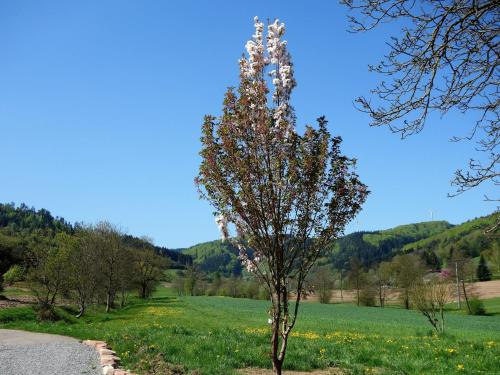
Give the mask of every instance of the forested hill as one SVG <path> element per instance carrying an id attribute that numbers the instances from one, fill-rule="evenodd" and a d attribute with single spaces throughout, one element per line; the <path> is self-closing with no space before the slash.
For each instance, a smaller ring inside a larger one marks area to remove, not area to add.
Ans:
<path id="1" fill-rule="evenodd" d="M 37 210 L 24 204 L 17 207 L 12 203 L 10 204 L 0 204 L 0 228 L 4 235 L 8 235 L 15 236 L 19 234 L 28 234 L 37 231 L 45 231 L 53 234 L 61 231 L 69 233 L 73 232 L 73 226 L 62 218 L 52 216 L 52 214 L 47 210 L 43 209 Z"/>
<path id="2" fill-rule="evenodd" d="M 357 232 L 344 236 L 334 243 L 329 257 L 329 261 L 335 268 L 342 269 L 348 268 L 349 261 L 351 257 L 355 256 L 360 260 L 363 265 L 367 267 L 379 262 L 390 259 L 402 251 L 403 247 L 408 244 L 443 232 L 453 227 L 453 225 L 445 221 L 432 221 L 398 226 L 387 230 Z"/>
<path id="3" fill-rule="evenodd" d="M 448 256 L 450 247 L 456 246 L 458 248 L 466 247 L 469 251 L 471 256 L 478 256 L 480 252 L 487 250 L 498 243 L 498 234 L 485 234 L 485 230 L 490 227 L 498 218 L 498 214 L 492 214 L 485 217 L 472 220 L 456 226 L 444 221 L 433 221 L 399 226 L 385 230 L 357 232 L 342 237 L 333 244 L 328 255 L 320 261 L 325 264 L 329 264 L 338 269 L 349 269 L 349 259 L 354 256 L 358 257 L 362 264 L 367 267 L 389 259 L 396 255 L 411 252 L 418 252 L 429 266 L 444 264 Z M 240 273 L 241 269 L 237 257 L 238 251 L 230 242 L 218 240 L 199 244 L 181 251 L 185 254 L 190 255 L 203 271 L 210 272 L 217 272 L 227 275 Z"/>
<path id="4" fill-rule="evenodd" d="M 454 226 L 445 221 L 435 221 L 404 225 L 385 230 L 352 233 L 341 238 L 333 244 L 327 256 L 321 259 L 322 263 L 331 265 L 336 268 L 348 269 L 350 258 L 354 256 L 358 257 L 362 264 L 367 267 L 389 259 L 398 254 L 413 252 L 418 252 L 429 265 L 445 263 L 453 249 L 461 250 L 466 256 L 475 257 L 494 246 L 499 246 L 499 232 L 484 233 L 498 221 L 498 212 Z M 7 265 L 20 261 L 29 239 L 38 236 L 53 236 L 59 232 L 73 234 L 78 227 L 59 217 L 55 217 L 45 209 L 36 210 L 23 204 L 17 207 L 13 204 L 0 204 L 0 272 L 5 272 Z M 186 249 L 171 249 L 155 246 L 156 252 L 170 258 L 174 267 L 181 267 L 192 262 L 196 263 L 203 271 L 210 273 L 218 272 L 226 276 L 241 274 L 242 268 L 238 258 L 238 250 L 228 241 L 224 242 L 218 240 L 195 245 Z M 129 235 L 124 235 L 123 240 L 131 246 L 141 247 L 142 239 Z"/>
<path id="5" fill-rule="evenodd" d="M 201 243 L 186 249 L 182 249 L 182 253 L 191 256 L 196 264 L 198 264 L 202 271 L 207 272 L 218 272 L 226 276 L 235 275 L 239 275 L 242 270 L 241 264 L 238 258 L 238 249 L 228 241 L 215 240 L 210 242 Z"/>
<path id="6" fill-rule="evenodd" d="M 425 252 L 434 252 L 441 258 L 446 258 L 455 250 L 460 250 L 465 256 L 472 257 L 477 257 L 484 251 L 500 245 L 500 231 L 494 229 L 499 220 L 500 213 L 496 213 L 476 219 L 471 220 L 442 232 L 429 236 L 418 241 L 407 244 L 403 247 L 403 252 L 412 252 L 416 251 Z"/>
<path id="7" fill-rule="evenodd" d="M 17 206 L 14 203 L 6 204 L 0 204 L 0 274 L 4 272 L 9 265 L 22 261 L 23 253 L 30 240 L 42 237 L 52 237 L 61 231 L 73 235 L 79 224 L 73 225 L 62 218 L 53 216 L 48 210 L 43 209 L 37 210 L 24 204 Z M 174 267 L 180 267 L 193 261 L 190 256 L 163 247 L 155 246 L 156 252 L 170 259 Z M 128 235 L 124 235 L 122 240 L 130 245 L 140 247 L 143 241 L 142 239 Z"/>

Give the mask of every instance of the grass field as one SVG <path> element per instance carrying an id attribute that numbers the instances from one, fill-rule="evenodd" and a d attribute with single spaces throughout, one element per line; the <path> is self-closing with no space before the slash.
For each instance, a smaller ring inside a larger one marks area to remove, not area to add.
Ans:
<path id="1" fill-rule="evenodd" d="M 269 368 L 269 330 L 266 311 L 268 302 L 218 297 L 174 297 L 168 289 L 162 288 L 153 299 L 146 302 L 135 300 L 127 307 L 107 315 L 99 311 L 91 312 L 78 321 L 69 315 L 65 321 L 37 324 L 31 307 L 15 308 L 0 310 L 0 327 L 22 329 L 63 334 L 83 339 L 102 339 L 107 341 L 122 359 L 123 367 L 133 369 L 142 374 L 153 373 L 152 368 L 162 361 L 178 365 L 188 372 L 195 371 L 200 374 L 233 374 L 237 368 L 252 367 Z M 451 313 L 447 315 L 448 334 L 440 338 L 430 335 L 430 326 L 418 312 L 392 308 L 366 308 L 349 305 L 322 305 L 308 302 L 302 306 L 298 323 L 291 339 L 285 365 L 286 369 L 303 370 L 331 367 L 349 369 L 354 374 L 455 374 L 500 374 L 500 315 L 476 317 Z M 500 301 L 492 301 L 496 307 Z"/>

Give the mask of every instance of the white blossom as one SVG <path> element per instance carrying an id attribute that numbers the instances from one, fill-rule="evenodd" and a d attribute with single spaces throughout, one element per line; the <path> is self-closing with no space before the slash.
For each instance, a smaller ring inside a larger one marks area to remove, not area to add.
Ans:
<path id="1" fill-rule="evenodd" d="M 250 78 L 254 78 L 265 68 L 263 38 L 264 24 L 259 21 L 258 17 L 254 17 L 254 22 L 255 32 L 252 36 L 252 40 L 248 41 L 245 46 L 248 54 L 248 59 L 246 62 L 240 63 L 242 73 L 245 77 Z"/>
<path id="2" fill-rule="evenodd" d="M 220 214 L 216 216 L 215 221 L 218 226 L 219 230 L 221 234 L 221 239 L 224 241 L 229 238 L 228 221 L 227 217 L 223 214 Z"/>

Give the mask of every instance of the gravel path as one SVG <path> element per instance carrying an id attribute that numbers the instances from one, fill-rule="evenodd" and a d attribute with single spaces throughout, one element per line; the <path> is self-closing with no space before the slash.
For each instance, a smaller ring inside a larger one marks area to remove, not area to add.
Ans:
<path id="1" fill-rule="evenodd" d="M 6 330 L 0 329 L 0 375 L 102 375 L 97 352 L 92 348 L 82 344 L 77 340 L 69 337 L 12 330 Z"/>

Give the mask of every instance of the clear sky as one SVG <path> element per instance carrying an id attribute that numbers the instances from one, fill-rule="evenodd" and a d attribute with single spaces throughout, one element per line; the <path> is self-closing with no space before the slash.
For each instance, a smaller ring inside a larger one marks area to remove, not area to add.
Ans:
<path id="1" fill-rule="evenodd" d="M 359 159 L 359 174 L 372 192 L 356 222 L 347 231 L 381 229 L 403 224 L 429 220 L 433 210 L 435 218 L 457 223 L 492 212 L 495 205 L 483 201 L 483 194 L 493 195 L 493 185 L 485 186 L 452 199 L 447 198 L 453 171 L 464 165 L 473 153 L 473 143 L 448 143 L 451 134 L 465 135 L 471 120 L 459 114 L 430 118 L 424 132 L 404 141 L 386 129 L 368 127 L 369 117 L 354 110 L 353 100 L 373 87 L 379 78 L 367 72 L 367 64 L 376 63 L 386 50 L 385 40 L 397 29 L 387 27 L 365 35 L 347 33 L 346 11 L 334 1 L 86 1 L 81 2 L 57 1 L 0 1 L 0 202 L 26 203 L 72 221 L 92 222 L 107 219 L 135 235 L 149 235 L 158 244 L 173 248 L 188 246 L 219 237 L 210 206 L 199 199 L 193 182 L 199 164 L 200 128 L 204 114 L 220 114 L 225 87 L 237 84 L 238 60 L 253 29 L 253 16 L 271 20 L 277 17 L 286 22 L 289 47 L 293 57 L 298 84 L 293 99 L 300 127 L 324 114 L 330 121 L 331 132 L 344 138 L 344 153 Z"/>

